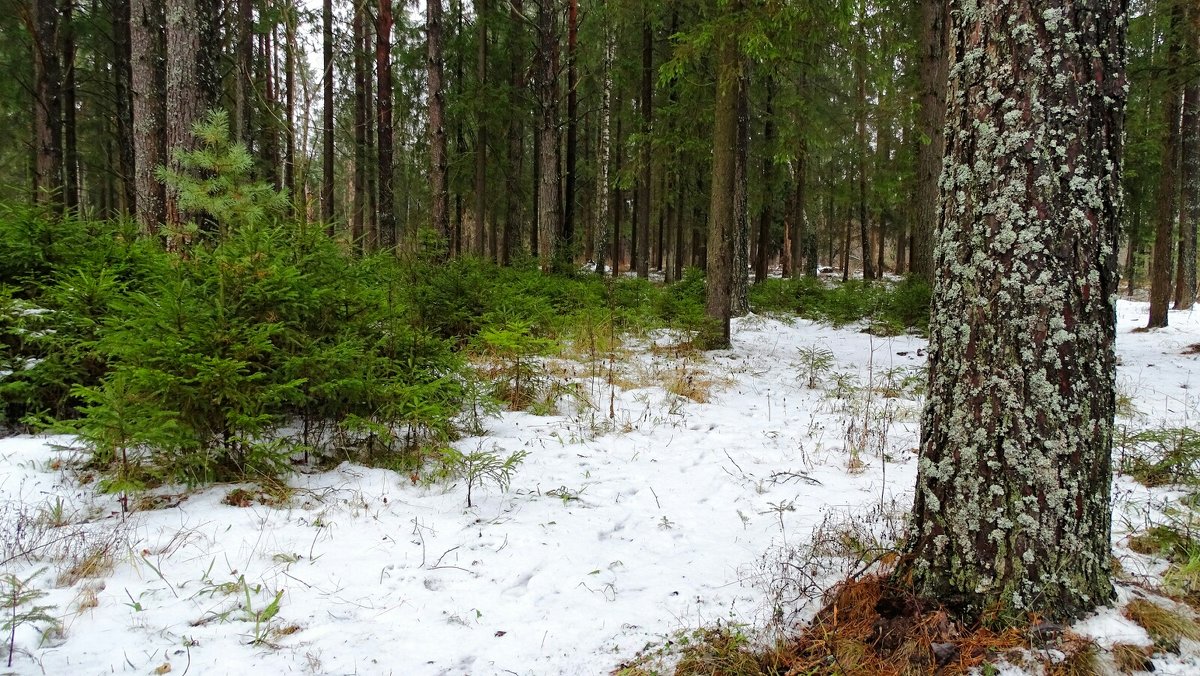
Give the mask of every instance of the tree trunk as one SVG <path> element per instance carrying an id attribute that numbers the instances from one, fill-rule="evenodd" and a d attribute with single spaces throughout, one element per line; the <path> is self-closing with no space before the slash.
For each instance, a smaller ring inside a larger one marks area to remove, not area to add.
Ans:
<path id="1" fill-rule="evenodd" d="M 380 248 L 388 252 L 394 252 L 397 244 L 397 229 L 394 200 L 392 112 L 393 102 L 393 92 L 391 54 L 391 37 L 393 22 L 391 0 L 379 0 L 376 28 L 377 121 L 379 201 L 378 218 L 379 242 Z"/>
<path id="2" fill-rule="evenodd" d="M 564 173 L 564 193 L 563 239 L 562 246 L 567 260 L 573 263 L 576 247 L 575 235 L 576 191 L 577 178 L 576 173 L 578 137 L 577 54 L 577 26 L 578 0 L 568 0 L 567 26 L 568 32 L 567 75 L 567 110 L 566 159 Z"/>
<path id="3" fill-rule="evenodd" d="M 486 229 L 487 215 L 487 152 L 488 138 L 486 101 L 488 46 L 488 32 L 487 27 L 488 9 L 486 0 L 476 0 L 475 5 L 477 36 L 477 55 L 476 72 L 477 78 L 476 103 L 475 181 L 474 198 L 476 255 L 482 257 L 487 256 L 490 249 L 494 253 L 495 231 L 492 227 L 492 245 L 488 246 Z"/>
<path id="4" fill-rule="evenodd" d="M 132 86 L 130 22 L 130 0 L 114 0 L 112 24 L 113 42 L 113 68 L 115 125 L 116 129 L 116 155 L 120 186 L 118 197 L 121 212 L 128 215 L 134 214 L 136 209 L 136 191 L 134 149 L 132 125 Z"/>
<path id="5" fill-rule="evenodd" d="M 945 118 L 947 70 L 946 37 L 949 3 L 939 0 L 920 0 L 919 57 L 920 106 L 917 112 L 917 130 L 920 137 L 917 155 L 914 222 L 912 228 L 911 271 L 932 284 L 933 278 L 934 235 L 938 217 L 938 184 L 943 162 L 944 139 L 943 122 Z"/>
<path id="6" fill-rule="evenodd" d="M 1172 6 L 1171 20 L 1167 35 L 1168 51 L 1165 79 L 1168 84 L 1163 93 L 1164 126 L 1161 169 L 1156 200 L 1156 224 L 1151 266 L 1150 306 L 1148 328 L 1161 328 L 1168 326 L 1168 311 L 1172 290 L 1171 282 L 1174 222 L 1178 214 L 1176 200 L 1178 194 L 1176 169 L 1180 150 L 1180 133 L 1179 122 L 1182 81 L 1180 74 L 1180 39 L 1184 24 L 1183 1 L 1175 0 Z"/>
<path id="7" fill-rule="evenodd" d="M 765 119 L 764 123 L 763 142 L 764 147 L 763 156 L 762 177 L 764 189 L 759 221 L 757 252 L 755 263 L 755 284 L 761 283 L 768 278 L 770 251 L 770 231 L 773 219 L 774 163 L 775 124 L 774 119 L 774 80 L 769 74 L 765 81 L 766 96 L 763 113 Z"/>
<path id="8" fill-rule="evenodd" d="M 863 60 L 864 56 L 860 53 L 854 60 L 854 68 L 857 87 L 857 104 L 855 109 L 857 154 L 856 163 L 859 231 L 861 242 L 863 280 L 876 279 L 868 218 L 867 197 L 866 158 L 868 153 L 867 134 L 867 107 L 865 77 Z"/>
<path id="9" fill-rule="evenodd" d="M 506 189 L 506 211 L 503 240 L 500 246 L 500 263 L 506 265 L 510 262 L 511 256 L 519 242 L 522 223 L 521 195 L 524 142 L 524 129 L 521 116 L 517 114 L 510 114 L 507 127 L 507 168 L 505 181 Z M 511 55 L 509 79 L 509 109 L 516 111 L 518 98 L 525 88 L 525 81 L 523 76 L 525 63 L 523 46 L 525 37 L 524 28 L 523 0 L 512 0 L 509 4 L 510 29 L 512 37 L 508 51 Z"/>
<path id="10" fill-rule="evenodd" d="M 295 149 L 296 134 L 295 123 L 295 82 L 297 46 L 296 34 L 297 9 L 292 0 L 288 0 L 286 5 L 285 28 L 285 58 L 284 73 L 285 117 L 286 122 L 285 137 L 285 150 L 283 160 L 283 177 L 284 185 L 289 195 L 289 213 L 294 214 L 300 201 L 300 196 L 297 190 L 295 175 L 296 154 Z"/>
<path id="11" fill-rule="evenodd" d="M 165 219 L 165 193 L 163 184 L 158 181 L 155 172 L 165 159 L 164 99 L 165 75 L 163 64 L 165 53 L 164 37 L 165 25 L 164 9 L 161 0 L 131 0 L 131 15 L 132 94 L 133 98 L 132 114 L 135 168 L 137 218 L 144 232 L 156 235 Z"/>
<path id="12" fill-rule="evenodd" d="M 613 198 L 612 214 L 613 226 L 611 238 L 612 242 L 612 253 L 611 257 L 612 277 L 619 277 L 622 252 L 621 240 L 622 230 L 621 226 L 624 213 L 624 197 L 619 182 L 613 189 Z M 619 176 L 623 168 L 624 150 L 624 144 L 622 134 L 622 117 L 618 110 L 615 133 L 616 144 L 616 152 L 614 173 Z"/>
<path id="13" fill-rule="evenodd" d="M 1180 139 L 1181 164 L 1180 169 L 1180 195 L 1179 214 L 1180 232 L 1178 280 L 1175 297 L 1175 308 L 1182 310 L 1191 309 L 1195 303 L 1197 294 L 1197 229 L 1200 225 L 1200 71 L 1196 71 L 1196 64 L 1200 64 L 1200 8 L 1193 4 L 1187 10 L 1189 27 L 1186 34 L 1187 38 L 1185 62 L 1193 64 L 1192 75 L 1184 87 L 1184 92 Z"/>
<path id="14" fill-rule="evenodd" d="M 234 91 L 235 95 L 234 138 L 246 144 L 248 149 L 253 149 L 254 143 L 252 120 L 254 100 L 253 53 L 253 0 L 235 0 L 237 9 L 235 31 L 236 40 L 235 49 L 235 77 Z"/>
<path id="15" fill-rule="evenodd" d="M 706 268 L 706 314 L 712 324 L 705 338 L 706 347 L 716 349 L 730 347 L 731 294 L 733 286 L 736 234 L 735 178 L 739 138 L 739 105 L 743 80 L 740 72 L 742 63 L 735 40 L 723 35 L 718 52 L 716 101 L 715 108 L 712 176 Z M 740 1 L 733 4 L 740 7 Z"/>
<path id="16" fill-rule="evenodd" d="M 539 264 L 543 271 L 550 271 L 556 258 L 562 216 L 558 156 L 559 136 L 557 71 L 558 59 L 558 37 L 555 22 L 557 0 L 537 0 L 537 12 L 538 48 L 536 68 L 537 83 L 536 90 L 539 112 L 537 136 L 537 150 L 539 166 L 537 192 L 538 254 Z"/>
<path id="17" fill-rule="evenodd" d="M 737 112 L 737 132 L 734 171 L 734 190 L 733 194 L 734 208 L 734 246 L 732 262 L 731 296 L 730 303 L 732 316 L 745 316 L 749 311 L 749 285 L 750 243 L 748 174 L 749 120 L 749 99 L 748 60 L 744 60 L 739 69 Z"/>
<path id="18" fill-rule="evenodd" d="M 56 212 L 61 212 L 64 202 L 62 130 L 61 126 L 62 110 L 62 72 L 58 36 L 60 15 L 55 0 L 34 0 L 34 34 L 33 51 L 35 75 L 34 125 L 35 149 L 35 202 L 49 205 Z"/>
<path id="19" fill-rule="evenodd" d="M 441 0 L 426 0 L 426 20 L 428 99 L 428 128 L 431 171 L 430 181 L 431 197 L 430 215 L 432 230 L 448 244 L 450 236 L 449 219 L 447 144 L 445 126 L 445 97 L 443 77 L 442 24 L 443 18 Z"/>
<path id="20" fill-rule="evenodd" d="M 637 239 L 635 261 L 636 273 L 639 278 L 648 278 L 650 253 L 650 240 L 649 236 L 651 212 L 652 150 L 650 138 L 653 118 L 653 35 L 647 8 L 643 7 L 641 93 L 639 98 L 641 117 L 639 192 L 637 220 Z"/>
<path id="21" fill-rule="evenodd" d="M 353 129 L 354 149 L 352 203 L 350 236 L 351 248 L 356 251 L 367 251 L 364 223 L 366 209 L 367 119 L 368 95 L 366 91 L 367 80 L 364 30 L 365 10 L 364 3 L 368 0 L 354 0 L 352 18 L 352 52 L 354 87 L 353 110 Z"/>
<path id="22" fill-rule="evenodd" d="M 166 0 L 166 149 L 168 166 L 174 171 L 182 170 L 177 154 L 193 150 L 196 145 L 192 127 L 200 115 L 199 89 L 197 79 L 199 47 L 198 17 L 194 0 Z M 165 208 L 169 247 L 176 245 L 188 216 L 178 206 L 178 196 L 174 190 L 167 190 Z"/>
<path id="23" fill-rule="evenodd" d="M 324 0 L 323 5 L 323 82 L 322 175 L 322 219 L 326 226 L 327 233 L 331 238 L 334 234 L 334 156 L 335 152 L 334 137 L 334 81 L 332 11 L 332 0 Z"/>
<path id="24" fill-rule="evenodd" d="M 1068 0 L 998 2 L 987 0 L 974 12 L 953 13 L 954 63 L 949 97 L 946 183 L 943 193 L 929 354 L 930 386 L 922 421 L 921 450 L 909 552 L 896 576 L 913 584 L 917 593 L 973 618 L 1016 624 L 1033 615 L 1054 621 L 1072 619 L 1111 599 L 1110 485 L 1115 366 L 1114 341 L 1125 53 L 1123 1 L 1107 0 L 1082 13 Z"/>
<path id="25" fill-rule="evenodd" d="M 605 270 L 605 257 L 610 229 L 609 220 L 610 213 L 609 168 L 611 145 L 610 126 L 611 128 L 612 70 L 614 40 L 611 31 L 606 24 L 604 28 L 604 47 L 600 78 L 601 82 L 601 94 L 595 206 L 595 230 L 596 234 L 595 255 L 596 274 L 603 275 Z"/>
<path id="26" fill-rule="evenodd" d="M 75 0 L 63 0 L 61 22 L 62 44 L 63 92 L 63 128 L 64 204 L 68 213 L 78 213 L 81 187 L 77 136 L 76 111 L 76 48 L 73 12 Z"/>

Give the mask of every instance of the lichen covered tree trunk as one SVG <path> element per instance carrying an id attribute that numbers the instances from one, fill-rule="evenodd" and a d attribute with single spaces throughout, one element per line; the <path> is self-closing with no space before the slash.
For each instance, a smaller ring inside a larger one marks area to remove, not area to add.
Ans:
<path id="1" fill-rule="evenodd" d="M 428 129 L 431 171 L 430 180 L 431 201 L 430 210 L 431 226 L 435 233 L 448 242 L 450 237 L 447 145 L 445 125 L 445 98 L 443 77 L 442 32 L 442 11 L 441 0 L 426 0 L 426 10 Z"/>
<path id="2" fill-rule="evenodd" d="M 728 348 L 730 344 L 731 292 L 732 294 L 736 219 L 735 214 L 735 170 L 739 127 L 738 118 L 742 79 L 739 71 L 741 67 L 737 47 L 732 39 L 726 38 L 719 49 L 717 73 L 711 191 L 706 269 L 706 314 L 712 325 L 705 339 L 706 346 L 712 348 Z"/>
<path id="3" fill-rule="evenodd" d="M 1104 0 L 1083 5 L 1065 0 L 986 0 L 952 7 L 952 48 L 947 136 L 929 356 L 930 390 L 922 421 L 921 448 L 910 552 L 896 574 L 922 594 L 971 617 L 1011 622 L 1030 612 L 1053 618 L 1075 617 L 1110 598 L 1110 458 L 1114 404 L 1114 334 L 1125 50 L 1125 1 Z"/>

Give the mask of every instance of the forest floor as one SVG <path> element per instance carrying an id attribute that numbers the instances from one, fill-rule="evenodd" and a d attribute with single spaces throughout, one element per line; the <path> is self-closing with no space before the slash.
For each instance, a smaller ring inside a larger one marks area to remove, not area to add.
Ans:
<path id="1" fill-rule="evenodd" d="M 880 337 L 805 321 L 752 316 L 735 321 L 732 350 L 704 353 L 673 347 L 667 334 L 628 339 L 612 355 L 582 348 L 544 362 L 540 386 L 556 400 L 554 416 L 509 411 L 484 420 L 485 434 L 455 441 L 455 448 L 481 462 L 527 451 L 506 489 L 485 477 L 472 487 L 472 507 L 467 507 L 467 483 L 351 465 L 293 475 L 286 487 L 267 492 L 251 485 L 156 491 L 123 510 L 118 498 L 81 481 L 71 437 L 17 436 L 0 440 L 0 538 L 7 599 L 27 593 L 16 614 L 41 606 L 62 628 L 42 635 L 47 623 L 32 616 L 17 625 L 11 670 L 19 674 L 606 674 L 639 657 L 643 669 L 669 668 L 670 656 L 693 632 L 721 623 L 755 638 L 790 629 L 814 612 L 822 590 L 898 537 L 914 484 L 925 340 L 912 336 Z M 1120 302 L 1118 340 L 1122 431 L 1196 426 L 1200 413 L 1200 312 L 1171 314 L 1171 328 L 1142 334 L 1147 304 Z M 1143 487 L 1126 476 L 1114 478 L 1114 546 L 1126 577 L 1118 592 L 1123 601 L 1138 595 L 1167 568 L 1163 560 L 1127 549 L 1128 537 L 1156 519 L 1178 518 L 1182 490 Z M 1115 642 L 1151 645 L 1148 633 L 1113 609 L 1105 609 L 1074 627 L 1106 649 Z M 1183 640 L 1180 655 L 1155 653 L 1159 674 L 1200 674 L 1200 644 Z"/>

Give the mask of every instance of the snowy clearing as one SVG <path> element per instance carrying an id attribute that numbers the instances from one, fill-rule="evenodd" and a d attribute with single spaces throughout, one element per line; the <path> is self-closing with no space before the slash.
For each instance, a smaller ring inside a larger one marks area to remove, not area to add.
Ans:
<path id="1" fill-rule="evenodd" d="M 649 645 L 661 644 L 675 633 L 720 621 L 760 626 L 771 617 L 761 561 L 780 544 L 803 542 L 826 515 L 906 510 L 914 482 L 924 340 L 908 336 L 884 338 L 807 322 L 748 317 L 735 322 L 734 349 L 700 356 L 642 343 L 615 362 L 556 360 L 550 370 L 563 386 L 558 417 L 508 413 L 486 421 L 487 435 L 457 441 L 460 451 L 529 452 L 507 491 L 486 483 L 473 489 L 474 506 L 467 509 L 465 482 L 427 484 L 421 477 L 350 465 L 289 479 L 294 491 L 280 506 L 224 504 L 233 486 L 155 492 L 162 506 L 122 515 L 117 495 L 98 495 L 69 469 L 71 438 L 23 436 L 0 440 L 0 530 L 7 572 L 26 580 L 48 594 L 36 602 L 62 621 L 63 633 L 44 639 L 32 623 L 19 626 L 12 669 L 19 674 L 185 673 L 446 674 L 606 674 Z M 1170 329 L 1134 334 L 1145 323 L 1148 304 L 1122 301 L 1119 307 L 1119 386 L 1137 410 L 1118 425 L 1193 425 L 1200 414 L 1200 355 L 1183 353 L 1200 339 L 1200 313 L 1172 313 Z M 1126 534 L 1178 495 L 1118 477 L 1114 486 L 1114 541 L 1127 572 L 1154 577 L 1155 564 L 1120 547 Z M 1143 630 L 1109 609 L 1076 627 L 1105 646 L 1115 641 L 1150 643 Z M 1156 659 L 1159 674 L 1198 674 L 1197 645 L 1186 644 L 1183 657 Z M 831 350 L 836 363 L 816 369 L 813 389 L 804 372 L 819 356 L 813 347 Z M 1122 599 L 1141 592 L 1123 587 Z"/>

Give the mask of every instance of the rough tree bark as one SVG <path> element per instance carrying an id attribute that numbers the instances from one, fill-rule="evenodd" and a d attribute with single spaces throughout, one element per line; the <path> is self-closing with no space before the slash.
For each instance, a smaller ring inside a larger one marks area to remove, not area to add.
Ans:
<path id="1" fill-rule="evenodd" d="M 483 258 L 490 252 L 494 260 L 496 244 L 495 228 L 491 228 L 491 242 L 487 240 L 486 228 L 488 207 L 487 180 L 487 154 L 488 138 L 486 100 L 488 45 L 488 8 L 486 0 L 476 0 L 475 7 L 477 29 L 476 100 L 475 185 L 474 193 L 475 231 L 475 254 Z"/>
<path id="2" fill-rule="evenodd" d="M 600 121 L 597 166 L 595 211 L 596 227 L 595 261 L 597 274 L 603 275 L 605 270 L 605 257 L 610 229 L 609 220 L 610 213 L 609 168 L 611 145 L 610 127 L 611 123 L 612 77 L 612 67 L 614 44 L 612 32 L 605 27 L 604 32 L 604 47 L 600 78 L 601 82 Z"/>
<path id="3" fill-rule="evenodd" d="M 568 36 L 567 47 L 567 102 L 566 157 L 563 180 L 564 184 L 564 195 L 562 231 L 562 247 L 567 261 L 573 262 L 576 251 L 575 227 L 578 141 L 578 121 L 577 70 L 576 66 L 577 52 L 578 0 L 568 0 L 567 25 Z"/>
<path id="4" fill-rule="evenodd" d="M 178 154 L 192 150 L 197 146 L 191 128 L 200 115 L 200 99 L 198 78 L 199 28 L 196 3 L 192 0 L 166 0 L 166 152 L 167 166 L 176 171 L 180 169 Z M 172 189 L 166 192 L 165 215 L 170 241 L 174 242 L 187 218 L 178 205 L 178 197 Z"/>
<path id="5" fill-rule="evenodd" d="M 1180 75 L 1180 35 L 1184 23 L 1182 0 L 1174 0 L 1172 7 L 1170 25 L 1167 35 L 1167 62 L 1164 77 L 1169 84 L 1164 88 L 1162 105 L 1164 113 L 1162 164 L 1156 198 L 1156 222 L 1151 264 L 1150 306 L 1148 328 L 1160 328 L 1168 326 L 1168 309 L 1172 292 L 1171 284 L 1174 223 L 1176 217 L 1177 177 L 1180 137 L 1179 119 L 1182 82 Z"/>
<path id="6" fill-rule="evenodd" d="M 324 0 L 322 17 L 323 81 L 322 163 L 322 180 L 321 193 L 322 208 L 321 215 L 326 227 L 327 234 L 332 237 L 334 233 L 334 155 L 335 151 L 334 140 L 334 75 L 333 52 L 333 21 L 332 0 Z"/>
<path id="7" fill-rule="evenodd" d="M 773 219 L 774 160 L 773 153 L 776 134 L 774 116 L 774 79 L 768 74 L 765 83 L 766 96 L 763 113 L 764 121 L 763 144 L 765 148 L 763 155 L 762 170 L 762 179 L 764 187 L 764 195 L 760 211 L 757 246 L 755 261 L 755 284 L 761 283 L 767 279 L 770 255 L 770 232 Z"/>
<path id="8" fill-rule="evenodd" d="M 368 112 L 367 73 L 364 24 L 366 17 L 365 0 L 354 0 L 352 14 L 352 32 L 353 106 L 353 130 L 354 150 L 352 198 L 350 225 L 350 241 L 352 250 L 364 252 L 369 250 L 364 223 L 367 209 L 367 138 Z"/>
<path id="9" fill-rule="evenodd" d="M 918 138 L 914 220 L 912 225 L 911 272 L 933 283 L 933 269 L 934 232 L 938 218 L 938 184 L 942 167 L 944 144 L 943 124 L 945 115 L 947 71 L 946 32 L 949 4 L 943 0 L 919 0 L 920 32 L 918 40 L 919 60 L 920 105 L 917 115 Z"/>
<path id="10" fill-rule="evenodd" d="M 385 251 L 394 251 L 398 240 L 394 200 L 392 111 L 393 105 L 393 94 L 391 52 L 391 37 L 393 25 L 392 0 L 379 0 L 376 22 L 377 126 L 378 160 L 378 211 L 379 245 Z"/>
<path id="11" fill-rule="evenodd" d="M 982 0 L 972 12 L 952 10 L 952 57 L 946 149 L 929 350 L 930 388 L 923 416 L 913 528 L 909 550 L 896 574 L 923 596 L 943 603 L 967 617 L 1019 623 L 1031 612 L 1048 619 L 1073 618 L 1110 599 L 1111 446 L 1114 405 L 1117 239 L 1121 202 L 1122 121 L 1125 97 L 1125 0 L 1103 0 L 1082 6 L 1069 0 Z"/>
<path id="12" fill-rule="evenodd" d="M 61 131 L 62 103 L 62 73 L 58 37 L 60 15 L 55 0 L 36 0 L 34 4 L 33 51 L 35 74 L 34 126 L 35 150 L 35 202 L 50 205 L 54 211 L 61 211 L 64 203 L 63 152 Z"/>
<path id="13" fill-rule="evenodd" d="M 157 180 L 155 172 L 165 159 L 164 99 L 165 77 L 163 61 L 165 55 L 164 32 L 165 17 L 162 0 L 131 0 L 132 114 L 137 214 L 137 219 L 145 233 L 156 234 L 165 220 L 165 192 L 163 184 Z"/>
<path id="14" fill-rule="evenodd" d="M 557 0 L 537 0 L 538 47 L 535 66 L 536 78 L 536 96 L 538 104 L 537 152 L 539 168 L 537 190 L 537 254 L 542 271 L 551 271 L 557 254 L 562 215 L 558 156 L 559 136 L 558 101 L 558 35 L 555 19 Z"/>
<path id="15" fill-rule="evenodd" d="M 430 178 L 431 194 L 430 217 L 432 230 L 448 243 L 450 238 L 449 217 L 447 143 L 445 125 L 445 97 L 443 76 L 442 31 L 443 14 L 440 0 L 426 0 L 426 21 L 428 97 L 428 132 L 430 147 L 431 174 Z"/>
<path id="16" fill-rule="evenodd" d="M 1187 10 L 1187 41 L 1184 47 L 1184 62 L 1192 65 L 1192 75 L 1184 85 L 1183 106 L 1180 127 L 1180 195 L 1179 210 L 1180 238 L 1174 308 L 1182 310 L 1191 309 L 1195 304 L 1197 293 L 1197 229 L 1200 225 L 1200 6 L 1191 3 Z"/>
<path id="17" fill-rule="evenodd" d="M 652 190 L 652 151 L 650 139 L 653 117 L 653 35 L 649 17 L 643 4 L 641 92 L 639 98 L 641 117 L 640 161 L 636 243 L 633 263 L 639 278 L 648 278 L 650 254 L 650 225 Z"/>
<path id="18" fill-rule="evenodd" d="M 735 171 L 739 126 L 739 103 L 742 93 L 741 61 L 735 41 L 728 36 L 724 36 L 718 49 L 717 88 L 715 107 L 713 154 L 706 269 L 706 315 L 712 324 L 705 338 L 706 347 L 713 349 L 729 348 L 730 344 L 731 294 L 733 283 L 733 271 L 736 220 L 735 213 Z"/>
<path id="19" fill-rule="evenodd" d="M 132 126 L 132 86 L 130 22 L 130 0 L 114 0 L 113 6 L 112 28 L 114 104 L 116 135 L 116 154 L 120 183 L 118 198 L 120 211 L 125 214 L 134 215 L 136 207 L 136 190 L 134 148 Z"/>
<path id="20" fill-rule="evenodd" d="M 737 91 L 737 122 L 734 173 L 733 204 L 734 214 L 730 309 L 731 315 L 740 317 L 749 313 L 749 289 L 750 239 L 748 174 L 749 122 L 749 82 L 748 78 L 749 60 L 743 59 L 739 68 Z"/>

